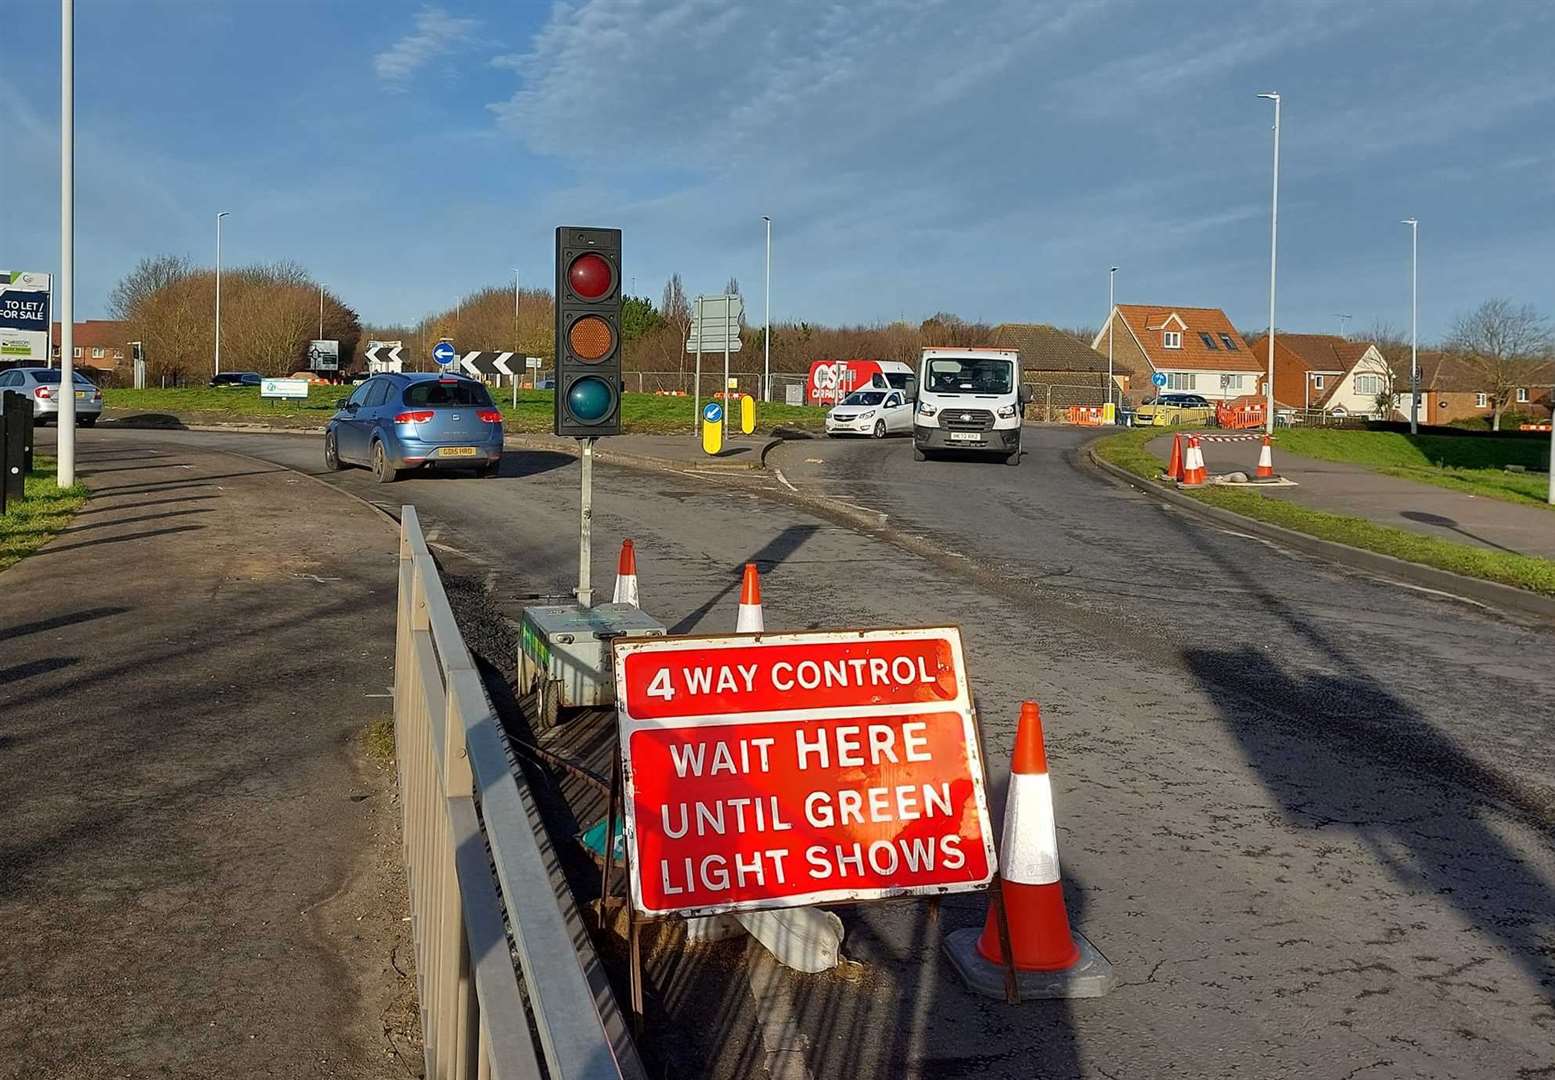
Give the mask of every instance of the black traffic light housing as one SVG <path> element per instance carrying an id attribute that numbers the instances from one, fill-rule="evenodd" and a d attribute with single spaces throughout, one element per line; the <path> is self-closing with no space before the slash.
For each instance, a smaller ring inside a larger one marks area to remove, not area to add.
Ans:
<path id="1" fill-rule="evenodd" d="M 556 362 L 554 434 L 571 437 L 594 437 L 621 434 L 620 402 L 622 382 L 621 326 L 622 293 L 621 230 L 565 226 L 556 228 L 555 346 Z"/>

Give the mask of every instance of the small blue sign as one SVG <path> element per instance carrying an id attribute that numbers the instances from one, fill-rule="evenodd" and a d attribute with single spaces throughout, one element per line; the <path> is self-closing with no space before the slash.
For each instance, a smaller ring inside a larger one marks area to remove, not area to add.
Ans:
<path id="1" fill-rule="evenodd" d="M 435 362 L 442 366 L 446 366 L 453 363 L 457 358 L 457 351 L 452 343 L 445 341 L 440 341 L 432 351 L 432 356 Z"/>
<path id="2" fill-rule="evenodd" d="M 717 423 L 721 422 L 723 415 L 723 408 L 721 404 L 717 402 L 709 402 L 703 407 L 702 414 L 705 422 L 710 423 Z"/>
<path id="3" fill-rule="evenodd" d="M 1153 385 L 1158 388 L 1163 387 L 1167 384 L 1167 375 L 1163 372 L 1156 371 L 1152 374 L 1151 379 Z"/>

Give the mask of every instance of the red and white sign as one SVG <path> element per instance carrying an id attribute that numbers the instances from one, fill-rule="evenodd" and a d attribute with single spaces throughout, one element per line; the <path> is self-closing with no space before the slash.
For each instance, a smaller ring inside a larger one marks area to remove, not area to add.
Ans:
<path id="1" fill-rule="evenodd" d="M 705 914 L 983 888 L 997 867 L 958 628 L 943 628 L 623 639 L 614 648 L 633 904 L 646 914 Z"/>

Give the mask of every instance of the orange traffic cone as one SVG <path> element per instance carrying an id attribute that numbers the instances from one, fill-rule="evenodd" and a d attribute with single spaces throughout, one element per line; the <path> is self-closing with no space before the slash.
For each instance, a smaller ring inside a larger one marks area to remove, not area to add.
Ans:
<path id="1" fill-rule="evenodd" d="M 1012 992 L 1016 998 L 1099 997 L 1112 988 L 1114 977 L 1110 963 L 1082 936 L 1072 933 L 1065 907 L 1057 847 L 1056 826 L 1038 703 L 1029 700 L 1022 704 L 1013 756 L 1000 851 L 1000 891 L 1011 955 L 1008 962 L 1002 945 L 998 906 L 991 902 L 983 930 L 957 930 L 946 938 L 946 951 L 970 988 L 999 998 Z"/>
<path id="2" fill-rule="evenodd" d="M 1166 476 L 1168 480 L 1179 481 L 1183 479 L 1183 457 L 1182 438 L 1180 433 L 1174 433 L 1170 457 L 1166 471 Z"/>
<path id="3" fill-rule="evenodd" d="M 1071 934 L 1063 897 L 1057 847 L 1056 825 L 1038 704 L 1032 700 L 1022 704 L 1012 761 L 1000 855 L 1003 896 L 1015 966 L 1019 970 L 1053 970 L 1071 967 L 1080 955 Z M 991 907 L 978 946 L 979 954 L 995 965 L 1004 963 L 995 911 Z"/>
<path id="4" fill-rule="evenodd" d="M 1269 434 L 1264 434 L 1262 444 L 1255 472 L 1255 479 L 1277 479 L 1272 464 L 1271 440 Z"/>
<path id="5" fill-rule="evenodd" d="M 744 568 L 736 629 L 736 633 L 760 633 L 764 630 L 758 567 L 755 563 L 747 563 Z"/>
<path id="6" fill-rule="evenodd" d="M 1189 436 L 1188 444 L 1184 457 L 1184 471 L 1180 484 L 1184 486 L 1199 486 L 1206 483 L 1207 475 L 1199 442 L 1198 436 L 1194 434 Z"/>
<path id="7" fill-rule="evenodd" d="M 624 539 L 618 562 L 618 573 L 615 584 L 613 602 L 628 604 L 635 607 L 640 607 L 634 544 L 631 539 Z"/>

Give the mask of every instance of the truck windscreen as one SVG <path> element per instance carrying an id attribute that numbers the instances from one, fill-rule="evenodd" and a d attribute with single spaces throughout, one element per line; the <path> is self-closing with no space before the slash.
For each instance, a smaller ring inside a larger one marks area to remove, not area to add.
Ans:
<path id="1" fill-rule="evenodd" d="M 941 394 L 982 394 L 999 395 L 1012 393 L 1014 385 L 1014 364 L 1008 359 L 987 357 L 931 358 L 928 363 L 927 379 L 929 392 Z"/>

